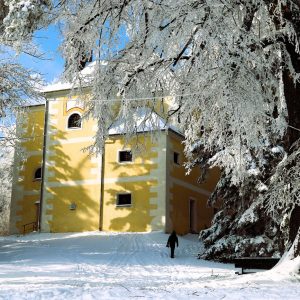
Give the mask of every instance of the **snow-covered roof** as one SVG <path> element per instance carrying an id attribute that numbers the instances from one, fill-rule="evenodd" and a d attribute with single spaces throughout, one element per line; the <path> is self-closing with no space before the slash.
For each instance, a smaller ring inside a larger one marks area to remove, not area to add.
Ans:
<path id="1" fill-rule="evenodd" d="M 45 106 L 45 101 L 38 103 L 30 103 L 23 106 L 21 107 L 32 107 Z"/>
<path id="2" fill-rule="evenodd" d="M 62 81 L 58 82 L 45 86 L 47 87 L 42 88 L 42 92 L 49 92 L 63 90 L 67 90 L 72 88 L 72 84 L 67 82 L 60 82 Z"/>
<path id="3" fill-rule="evenodd" d="M 44 87 L 41 91 L 45 93 L 50 92 L 63 90 L 67 90 L 72 89 L 75 85 L 76 87 L 76 79 L 75 82 L 69 82 L 61 81 L 57 81 Z M 79 73 L 79 77 L 85 81 L 82 83 L 89 83 L 92 78 L 93 74 L 94 70 L 95 72 L 95 67 L 97 63 L 97 61 L 95 61 L 90 63 Z M 101 62 L 101 64 L 104 64 L 104 62 Z"/>
<path id="4" fill-rule="evenodd" d="M 137 109 L 135 113 L 132 116 L 133 121 L 136 126 L 136 132 L 149 132 L 155 130 L 172 130 L 180 135 L 184 135 L 179 129 L 172 125 L 167 123 L 164 119 L 155 112 L 148 108 L 141 107 Z M 127 130 L 125 129 L 126 123 L 124 119 L 120 117 L 110 126 L 109 131 L 109 135 L 125 134 Z"/>
<path id="5" fill-rule="evenodd" d="M 28 101 L 25 103 L 24 103 L 17 107 L 17 109 L 22 109 L 37 107 L 45 106 L 45 102 L 44 100 L 42 101 L 38 101 L 40 102 L 34 101 Z"/>
<path id="6" fill-rule="evenodd" d="M 149 132 L 155 130 L 171 130 L 178 134 L 183 136 L 183 133 L 179 129 L 172 125 L 168 123 L 160 116 L 149 108 L 138 108 L 132 117 L 133 119 L 133 123 L 136 124 L 137 128 L 134 132 Z M 77 85 L 75 79 L 75 83 L 68 82 L 58 81 L 43 88 L 42 91 L 44 93 L 57 91 L 68 90 L 72 89 Z M 88 85 L 91 81 L 96 67 L 99 62 L 95 61 L 87 65 L 80 73 L 80 78 Z M 119 118 L 110 126 L 109 131 L 109 135 L 125 134 L 126 132 L 125 124 L 124 118 Z M 105 62 L 101 61 L 100 64 L 105 64 Z"/>

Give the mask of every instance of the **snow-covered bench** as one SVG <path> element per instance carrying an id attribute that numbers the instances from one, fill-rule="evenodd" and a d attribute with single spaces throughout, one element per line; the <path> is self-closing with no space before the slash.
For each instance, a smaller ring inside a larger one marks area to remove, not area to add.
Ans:
<path id="1" fill-rule="evenodd" d="M 278 263 L 279 259 L 280 258 L 264 257 L 246 257 L 242 258 L 238 258 L 233 260 L 234 265 L 235 263 L 235 268 L 240 268 L 241 270 L 235 273 L 240 275 L 242 274 L 251 273 L 263 270 L 268 270 L 272 268 Z"/>

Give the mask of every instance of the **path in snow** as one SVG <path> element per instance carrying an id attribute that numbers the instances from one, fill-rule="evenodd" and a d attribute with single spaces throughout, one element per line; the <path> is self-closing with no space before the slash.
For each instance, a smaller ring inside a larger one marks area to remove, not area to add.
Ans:
<path id="1" fill-rule="evenodd" d="M 232 265 L 216 263 L 195 259 L 201 246 L 196 235 L 188 235 L 184 237 L 179 237 L 179 247 L 175 252 L 175 259 L 169 258 L 169 249 L 165 246 L 168 235 L 159 232 L 149 233 L 105 233 L 93 232 L 76 234 L 33 234 L 22 237 L 13 236 L 0 239 L 0 299 L 124 299 L 135 298 L 158 299 L 247 299 L 300 299 L 299 283 L 285 280 L 278 284 L 279 279 L 250 281 L 251 276 L 236 276 Z"/>

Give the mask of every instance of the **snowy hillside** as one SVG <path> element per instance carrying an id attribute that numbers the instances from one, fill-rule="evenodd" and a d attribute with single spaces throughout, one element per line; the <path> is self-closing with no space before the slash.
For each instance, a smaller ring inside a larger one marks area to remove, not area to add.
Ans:
<path id="1" fill-rule="evenodd" d="M 32 234 L 22 237 L 13 236 L 0 238 L 0 299 L 126 299 L 133 298 L 156 299 L 281 299 L 300 299 L 299 282 L 281 279 L 261 274 L 239 276 L 235 274 L 233 265 L 216 263 L 195 259 L 201 245 L 198 241 L 196 235 L 189 235 L 179 238 L 179 247 L 175 252 L 175 259 L 169 258 L 169 250 L 166 246 L 167 235 L 160 232 L 150 233 L 105 233 L 94 232 L 90 233 L 58 234 Z"/>

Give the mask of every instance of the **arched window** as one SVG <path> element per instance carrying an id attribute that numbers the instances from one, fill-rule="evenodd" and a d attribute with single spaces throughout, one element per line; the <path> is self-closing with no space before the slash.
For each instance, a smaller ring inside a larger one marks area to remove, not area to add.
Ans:
<path id="1" fill-rule="evenodd" d="M 42 170 L 40 166 L 38 169 L 37 168 L 34 174 L 34 180 L 38 180 L 42 179 Z"/>
<path id="2" fill-rule="evenodd" d="M 81 128 L 81 116 L 77 113 L 73 113 L 73 114 L 69 116 L 68 121 L 68 128 Z"/>

